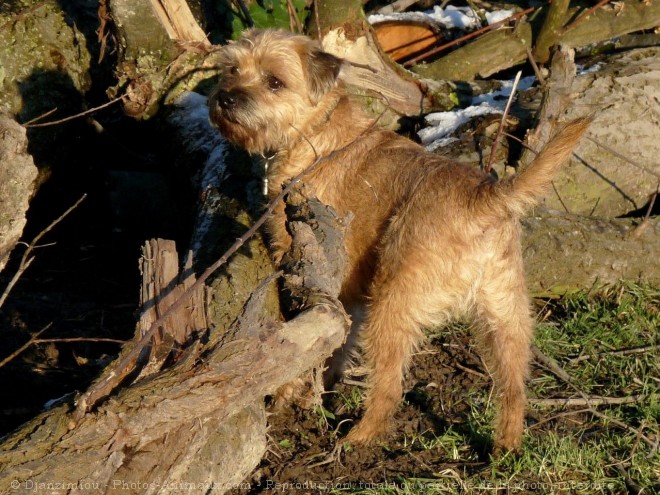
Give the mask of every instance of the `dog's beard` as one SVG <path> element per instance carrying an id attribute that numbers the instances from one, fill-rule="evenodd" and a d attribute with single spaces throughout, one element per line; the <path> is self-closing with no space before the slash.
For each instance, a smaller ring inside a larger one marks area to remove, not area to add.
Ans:
<path id="1" fill-rule="evenodd" d="M 290 140 L 292 134 L 296 129 L 295 117 L 297 112 L 292 108 L 265 104 L 259 105 L 256 100 L 249 98 L 243 98 L 240 103 L 230 108 L 223 108 L 212 104 L 209 118 L 227 140 L 253 154 L 262 154 L 280 150 L 286 147 Z"/>
<path id="2" fill-rule="evenodd" d="M 263 153 L 275 147 L 275 143 L 282 138 L 273 136 L 273 131 L 272 121 L 269 122 L 253 103 L 246 102 L 239 107 L 228 109 L 214 108 L 211 113 L 211 120 L 227 140 L 251 153 Z"/>

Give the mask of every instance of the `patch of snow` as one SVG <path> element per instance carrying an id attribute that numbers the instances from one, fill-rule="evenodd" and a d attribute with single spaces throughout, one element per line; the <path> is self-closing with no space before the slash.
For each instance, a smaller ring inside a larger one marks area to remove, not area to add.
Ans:
<path id="1" fill-rule="evenodd" d="M 600 71 L 604 65 L 600 62 L 598 62 L 587 68 L 586 69 L 584 65 L 578 64 L 577 63 L 576 74 L 579 75 L 583 75 L 592 73 Z"/>
<path id="2" fill-rule="evenodd" d="M 432 126 L 420 130 L 418 134 L 423 144 L 433 144 L 434 149 L 444 145 L 434 143 L 437 140 L 445 138 L 459 127 L 475 117 L 499 112 L 498 108 L 487 103 L 447 112 L 438 112 L 427 115 L 425 120 Z"/>
<path id="3" fill-rule="evenodd" d="M 175 109 L 169 118 L 170 123 L 178 128 L 187 151 L 206 154 L 206 159 L 200 175 L 199 191 L 205 192 L 220 188 L 226 169 L 225 161 L 228 150 L 228 143 L 218 130 L 210 122 L 206 97 L 193 92 L 184 92 L 174 101 Z M 203 201 L 197 216 L 197 225 L 193 228 L 194 235 L 190 242 L 193 257 L 202 246 L 205 232 L 211 227 L 212 213 L 206 211 Z"/>
<path id="4" fill-rule="evenodd" d="M 503 112 L 513 86 L 513 80 L 509 81 L 502 81 L 502 87 L 495 91 L 473 97 L 471 105 L 466 108 L 445 112 L 435 112 L 426 116 L 426 121 L 431 126 L 420 130 L 418 134 L 423 144 L 431 151 L 454 142 L 446 138 L 459 127 L 475 117 Z M 534 75 L 520 79 L 517 90 L 522 91 L 529 89 L 535 80 Z"/>
<path id="5" fill-rule="evenodd" d="M 477 28 L 479 24 L 479 20 L 474 13 L 469 7 L 457 7 L 450 5 L 443 9 L 439 6 L 435 6 L 432 13 L 428 15 L 437 23 L 449 29 L 454 28 L 465 30 L 469 30 Z"/>
<path id="6" fill-rule="evenodd" d="M 487 12 L 485 14 L 486 19 L 489 25 L 491 25 L 501 21 L 511 16 L 515 13 L 513 10 L 497 10 L 499 11 Z"/>
<path id="7" fill-rule="evenodd" d="M 420 22 L 428 24 L 436 24 L 442 26 L 447 29 L 458 29 L 467 31 L 476 29 L 479 25 L 479 21 L 472 9 L 468 7 L 458 7 L 449 5 L 444 8 L 435 5 L 433 9 L 425 12 L 409 12 L 386 14 L 378 14 L 370 15 L 367 19 L 369 23 L 374 24 L 387 21 L 409 21 Z M 493 24 L 513 15 L 514 11 L 510 10 L 499 10 L 501 11 L 486 12 L 485 16 L 489 24 Z"/>
<path id="8" fill-rule="evenodd" d="M 440 25 L 448 29 L 457 29 L 468 30 L 475 29 L 478 25 L 478 20 L 472 10 L 468 7 L 457 7 L 450 5 L 443 9 L 439 6 L 434 6 L 433 10 L 424 12 L 408 12 L 388 14 L 380 14 L 370 15 L 367 19 L 369 23 L 374 24 L 386 21 L 414 21 Z"/>
<path id="9" fill-rule="evenodd" d="M 458 138 L 452 137 L 444 137 L 446 138 L 441 138 L 434 141 L 429 144 L 425 147 L 428 151 L 432 152 L 442 147 L 447 146 L 452 143 L 458 141 Z"/>

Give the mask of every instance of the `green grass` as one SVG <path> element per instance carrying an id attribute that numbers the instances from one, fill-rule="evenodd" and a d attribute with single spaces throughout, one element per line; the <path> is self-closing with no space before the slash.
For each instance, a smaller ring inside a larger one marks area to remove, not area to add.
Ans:
<path id="1" fill-rule="evenodd" d="M 517 493 L 570 494 L 615 494 L 634 493 L 643 487 L 645 494 L 660 493 L 660 451 L 657 445 L 660 433 L 660 291 L 656 288 L 631 284 L 624 284 L 595 294 L 582 293 L 571 295 L 547 305 L 541 312 L 543 321 L 538 325 L 535 344 L 544 354 L 554 359 L 570 376 L 570 384 L 540 366 L 535 367 L 529 386 L 530 397 L 542 399 L 592 396 L 613 397 L 638 397 L 635 402 L 622 405 L 598 405 L 589 410 L 589 404 L 573 407 L 538 405 L 529 406 L 535 420 L 526 430 L 523 453 L 519 456 L 509 455 L 483 463 L 477 468 L 464 467 L 479 457 L 469 446 L 469 436 L 490 436 L 492 408 L 486 391 L 470 397 L 472 410 L 468 427 L 457 431 L 450 427 L 441 437 L 431 434 L 404 439 L 404 448 L 412 451 L 432 451 L 447 462 L 429 479 L 400 479 L 377 485 L 335 490 L 335 493 L 392 494 Z"/>

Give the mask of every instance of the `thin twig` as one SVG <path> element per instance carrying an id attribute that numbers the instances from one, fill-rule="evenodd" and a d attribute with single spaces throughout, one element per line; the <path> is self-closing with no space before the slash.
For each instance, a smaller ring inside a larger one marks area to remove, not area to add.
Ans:
<path id="1" fill-rule="evenodd" d="M 589 408 L 589 412 L 593 415 L 605 420 L 611 422 L 615 425 L 627 431 L 636 435 L 643 441 L 652 448 L 657 448 L 658 444 L 658 440 L 654 441 L 645 435 L 642 434 L 638 429 L 634 428 L 627 424 L 619 420 L 606 415 L 606 414 L 600 412 L 593 408 Z"/>
<path id="2" fill-rule="evenodd" d="M 659 349 L 660 345 L 650 345 L 646 346 L 607 352 L 598 353 L 590 355 L 583 355 L 573 358 L 568 361 L 571 364 L 575 364 L 593 358 L 597 358 L 607 356 L 622 356 L 626 355 L 644 353 L 651 350 Z"/>
<path id="3" fill-rule="evenodd" d="M 126 343 L 126 341 L 117 339 L 107 338 L 97 338 L 75 337 L 69 338 L 59 338 L 41 339 L 37 339 L 32 342 L 36 344 L 47 343 L 60 343 L 83 342 L 95 342 L 114 343 L 122 345 Z"/>
<path id="4" fill-rule="evenodd" d="M 546 356 L 535 346 L 532 346 L 532 350 L 536 359 L 548 367 L 554 374 L 577 392 L 582 397 L 583 401 L 579 405 L 589 404 L 588 412 L 597 417 L 611 421 L 615 425 L 636 435 L 648 445 L 652 448 L 657 448 L 657 441 L 655 442 L 644 435 L 637 429 L 619 420 L 610 417 L 596 410 L 592 405 L 599 405 L 590 402 L 590 397 L 577 386 L 573 382 L 570 376 L 553 359 Z"/>
<path id="5" fill-rule="evenodd" d="M 565 416 L 574 415 L 591 412 L 591 408 L 584 408 L 584 409 L 564 411 L 560 413 L 555 414 L 552 416 L 538 421 L 529 426 L 528 429 L 538 428 L 542 425 L 560 418 Z"/>
<path id="6" fill-rule="evenodd" d="M 25 344 L 13 352 L 8 356 L 1 361 L 0 362 L 0 368 L 2 367 L 15 358 L 33 344 L 34 344 L 38 337 L 52 326 L 52 321 L 32 336 Z"/>
<path id="7" fill-rule="evenodd" d="M 56 107 L 52 109 L 30 120 L 23 124 L 23 126 L 27 126 L 45 118 L 56 112 L 58 109 L 58 107 Z"/>
<path id="8" fill-rule="evenodd" d="M 54 121 L 47 122 L 43 123 L 29 123 L 34 121 L 34 120 L 22 125 L 23 127 L 30 128 L 43 127 L 61 124 L 92 113 L 110 106 L 124 99 L 126 95 L 122 95 L 106 103 L 96 107 L 87 110 L 77 114 L 73 115 Z M 37 118 L 37 121 L 53 112 L 51 111 Z"/>
<path id="9" fill-rule="evenodd" d="M 461 370 L 474 375 L 480 378 L 488 380 L 489 376 L 490 375 L 487 375 L 471 368 L 464 366 L 459 363 L 455 363 L 455 366 Z"/>
<path id="10" fill-rule="evenodd" d="M 554 191 L 559 201 L 564 209 L 566 213 L 570 214 L 571 213 L 568 208 L 566 204 L 564 202 L 553 180 L 551 184 Z"/>
<path id="11" fill-rule="evenodd" d="M 13 15 L 10 15 L 7 21 L 0 25 L 0 32 L 10 26 L 14 26 L 16 22 L 23 19 L 32 14 L 39 9 L 47 5 L 50 6 L 50 2 L 46 0 L 39 2 L 27 9 Z M 6 3 L 3 5 L 11 5 Z"/>
<path id="12" fill-rule="evenodd" d="M 287 0 L 287 7 L 290 19 L 290 28 L 291 32 L 297 32 L 302 33 L 303 27 L 298 16 L 297 12 L 292 0 Z M 295 27 L 294 25 L 295 22 Z"/>
<path id="13" fill-rule="evenodd" d="M 629 158 L 610 147 L 588 135 L 586 135 L 586 138 L 615 156 L 620 159 L 636 167 L 645 172 L 655 176 L 660 179 L 660 173 L 654 171 L 648 168 Z"/>
<path id="14" fill-rule="evenodd" d="M 557 406 L 565 406 L 569 407 L 582 406 L 589 406 L 591 407 L 603 405 L 619 405 L 639 402 L 647 397 L 643 395 L 636 395 L 625 397 L 613 397 L 591 396 L 587 396 L 579 398 L 554 398 L 538 399 L 530 398 L 529 402 L 534 405 Z"/>
<path id="15" fill-rule="evenodd" d="M 21 276 L 32 262 L 35 258 L 28 258 L 41 238 L 51 230 L 76 208 L 86 198 L 87 194 L 85 194 L 61 215 L 52 222 L 34 238 L 28 246 L 22 257 L 17 271 L 8 284 L 0 299 L 0 308 L 2 307 L 12 289 Z"/>
<path id="16" fill-rule="evenodd" d="M 660 192 L 660 184 L 657 185 L 656 191 L 653 195 L 650 201 L 649 206 L 646 213 L 643 221 L 648 221 L 650 217 L 654 207 L 657 197 Z"/>
<path id="17" fill-rule="evenodd" d="M 569 374 L 553 359 L 546 355 L 539 349 L 534 345 L 531 346 L 533 355 L 536 360 L 547 368 L 555 375 L 563 381 L 568 384 L 573 385 L 572 380 Z"/>
<path id="18" fill-rule="evenodd" d="M 320 41 L 322 37 L 321 30 L 319 14 L 318 7 L 318 0 L 313 0 L 314 17 L 316 30 L 317 38 Z"/>
<path id="19" fill-rule="evenodd" d="M 7 285 L 3 293 L 0 297 L 0 308 L 2 307 L 6 299 L 13 288 L 23 274 L 31 264 L 34 260 L 34 257 L 26 260 L 22 260 L 16 272 L 12 278 Z"/>
<path id="20" fill-rule="evenodd" d="M 656 188 L 656 192 L 652 195 L 646 212 L 644 217 L 640 223 L 634 228 L 630 234 L 630 238 L 639 239 L 647 231 L 650 225 L 650 218 L 654 208 L 657 197 L 660 192 L 660 181 Z"/>
<path id="21" fill-rule="evenodd" d="M 501 138 L 506 121 L 519 81 L 523 71 L 518 71 L 515 77 L 509 98 L 505 107 L 495 139 L 492 144 L 488 163 L 485 169 L 486 174 L 490 174 L 498 145 Z"/>
<path id="22" fill-rule="evenodd" d="M 541 87 L 544 87 L 546 83 L 545 79 L 542 74 L 535 60 L 533 55 L 532 50 L 528 45 L 526 51 L 529 63 L 532 67 L 536 77 Z"/>
<path id="23" fill-rule="evenodd" d="M 532 154 L 537 155 L 540 153 L 525 142 L 525 141 L 512 134 L 503 131 L 503 135 L 511 139 L 512 139 L 518 143 L 523 147 L 532 153 Z"/>

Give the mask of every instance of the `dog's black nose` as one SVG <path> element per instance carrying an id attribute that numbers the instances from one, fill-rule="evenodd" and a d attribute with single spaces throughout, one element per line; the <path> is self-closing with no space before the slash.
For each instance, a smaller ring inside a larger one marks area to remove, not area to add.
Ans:
<path id="1" fill-rule="evenodd" d="M 222 90 L 218 90 L 216 97 L 216 104 L 224 110 L 228 110 L 233 108 L 237 102 L 236 96 L 231 92 Z"/>

